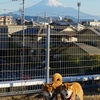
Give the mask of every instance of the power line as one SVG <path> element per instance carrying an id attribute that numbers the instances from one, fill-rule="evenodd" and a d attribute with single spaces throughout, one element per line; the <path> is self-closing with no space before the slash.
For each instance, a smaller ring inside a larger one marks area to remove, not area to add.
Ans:
<path id="1" fill-rule="evenodd" d="M 9 1 L 5 2 L 1 2 L 0 4 L 4 4 L 12 2 L 13 1 Z"/>

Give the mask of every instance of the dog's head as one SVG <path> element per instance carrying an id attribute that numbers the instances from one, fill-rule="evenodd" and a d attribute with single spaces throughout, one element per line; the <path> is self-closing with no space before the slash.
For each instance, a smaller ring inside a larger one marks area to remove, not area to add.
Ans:
<path id="1" fill-rule="evenodd" d="M 42 92 L 44 97 L 51 98 L 53 95 L 55 91 L 54 90 L 54 86 L 53 88 L 52 84 L 43 84 L 42 87 Z"/>
<path id="2" fill-rule="evenodd" d="M 61 85 L 60 90 L 61 93 L 64 99 L 71 100 L 71 97 L 73 93 L 72 89 L 73 85 L 72 83 L 65 83 Z"/>

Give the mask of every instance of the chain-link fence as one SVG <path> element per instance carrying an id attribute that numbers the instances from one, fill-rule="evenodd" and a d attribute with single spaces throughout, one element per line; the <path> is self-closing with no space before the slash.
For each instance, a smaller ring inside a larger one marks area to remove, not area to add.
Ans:
<path id="1" fill-rule="evenodd" d="M 63 82 L 68 82 L 77 81 L 81 83 L 83 87 L 87 87 L 88 88 L 91 84 L 90 88 L 95 87 L 100 87 L 100 37 L 96 32 L 96 30 L 91 29 L 87 28 L 80 31 L 78 31 L 76 27 L 71 25 L 63 25 L 61 26 L 53 24 L 48 27 L 46 25 L 30 26 L 12 25 L 14 26 L 0 26 L 0 96 L 15 95 L 22 94 L 37 93 L 41 92 L 41 85 L 49 80 L 48 77 L 51 78 L 54 73 L 60 73 L 63 77 Z"/>

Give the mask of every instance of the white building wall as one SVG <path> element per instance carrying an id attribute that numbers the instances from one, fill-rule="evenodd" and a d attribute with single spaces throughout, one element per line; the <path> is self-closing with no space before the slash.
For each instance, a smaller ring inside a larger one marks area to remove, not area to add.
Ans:
<path id="1" fill-rule="evenodd" d="M 90 26 L 100 26 L 100 22 L 96 21 L 92 22 L 90 22 Z"/>

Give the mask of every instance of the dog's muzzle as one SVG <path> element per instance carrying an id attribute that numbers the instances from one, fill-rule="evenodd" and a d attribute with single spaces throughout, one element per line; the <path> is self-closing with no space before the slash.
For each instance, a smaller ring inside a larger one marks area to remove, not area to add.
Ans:
<path id="1" fill-rule="evenodd" d="M 72 93 L 69 98 L 65 99 L 68 100 L 72 100 L 72 97 L 73 93 Z"/>
<path id="2" fill-rule="evenodd" d="M 66 90 L 62 92 L 61 95 L 62 100 L 72 100 L 72 97 L 73 93 L 71 94 L 69 98 L 67 98 L 68 94 L 66 91 Z"/>
<path id="3" fill-rule="evenodd" d="M 50 93 L 48 96 L 44 96 L 44 99 L 47 100 L 53 100 L 55 96 L 57 93 L 55 92 L 51 95 Z"/>

